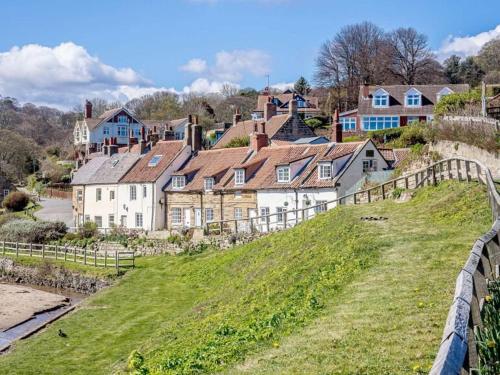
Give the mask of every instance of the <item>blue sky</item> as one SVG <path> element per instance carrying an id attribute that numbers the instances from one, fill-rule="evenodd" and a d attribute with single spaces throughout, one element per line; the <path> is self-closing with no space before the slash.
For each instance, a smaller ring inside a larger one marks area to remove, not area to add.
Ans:
<path id="1" fill-rule="evenodd" d="M 500 1 L 476 1 L 472 7 L 470 1 L 460 0 L 409 1 L 237 0 L 105 1 L 89 0 L 80 3 L 59 0 L 15 2 L 0 0 L 2 35 L 0 39 L 0 95 L 17 97 L 21 100 L 67 108 L 93 95 L 122 100 L 159 89 L 170 89 L 179 92 L 216 92 L 225 81 L 239 86 L 262 88 L 269 72 L 272 84 L 293 82 L 300 74 L 312 80 L 315 56 L 321 44 L 333 36 L 342 26 L 367 20 L 389 30 L 402 26 L 411 26 L 428 35 L 430 46 L 441 56 L 455 52 L 465 55 L 474 54 L 485 41 L 500 35 Z"/>

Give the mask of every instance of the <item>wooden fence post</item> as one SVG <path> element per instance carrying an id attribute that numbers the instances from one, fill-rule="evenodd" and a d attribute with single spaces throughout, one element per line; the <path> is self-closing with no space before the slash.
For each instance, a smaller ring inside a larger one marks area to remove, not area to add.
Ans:
<path id="1" fill-rule="evenodd" d="M 42 244 L 42 259 L 45 258 L 45 246 L 46 245 Z"/>
<path id="2" fill-rule="evenodd" d="M 73 248 L 74 256 L 74 262 L 77 263 L 76 254 L 76 247 Z"/>
<path id="3" fill-rule="evenodd" d="M 266 217 L 266 227 L 268 234 L 270 231 L 270 218 L 268 214 Z"/>
<path id="4" fill-rule="evenodd" d="M 19 255 L 19 244 L 20 243 L 16 242 L 16 257 L 20 256 Z"/>
<path id="5" fill-rule="evenodd" d="M 222 235 L 223 233 L 223 222 L 221 221 L 219 221 L 219 234 Z"/>
<path id="6" fill-rule="evenodd" d="M 479 164 L 475 163 L 476 167 L 477 176 L 479 184 L 480 183 L 482 183 L 481 176 L 481 170 Z"/>
<path id="7" fill-rule="evenodd" d="M 115 251 L 115 265 L 117 271 L 119 268 L 119 258 L 118 251 Z"/>
<path id="8" fill-rule="evenodd" d="M 432 182 L 434 186 L 435 186 L 437 182 L 436 179 L 436 174 L 435 167 L 433 164 L 432 169 Z"/>
<path id="9" fill-rule="evenodd" d="M 367 195 L 368 203 L 371 203 L 371 189 L 368 189 L 367 191 Z"/>
<path id="10" fill-rule="evenodd" d="M 250 233 L 253 233 L 254 231 L 253 218 L 250 218 Z"/>
<path id="11" fill-rule="evenodd" d="M 461 181 L 462 180 L 461 175 L 461 164 L 459 159 L 456 159 L 457 171 L 457 177 L 458 181 Z"/>
<path id="12" fill-rule="evenodd" d="M 104 267 L 107 268 L 107 250 L 105 250 L 104 259 Z"/>
<path id="13" fill-rule="evenodd" d="M 469 161 L 465 161 L 466 177 L 468 182 L 472 181 L 471 180 L 470 171 L 470 163 Z"/>
<path id="14" fill-rule="evenodd" d="M 87 249 L 85 246 L 84 251 L 84 263 L 86 266 L 87 262 Z"/>
<path id="15" fill-rule="evenodd" d="M 451 160 L 448 160 L 447 162 L 448 178 L 449 179 L 451 180 L 453 177 L 452 173 Z"/>
<path id="16" fill-rule="evenodd" d="M 384 201 L 386 197 L 385 196 L 385 185 L 383 184 L 381 185 L 382 193 L 382 198 Z"/>
<path id="17" fill-rule="evenodd" d="M 55 245 L 55 258 L 57 261 L 58 257 L 58 245 Z"/>
<path id="18" fill-rule="evenodd" d="M 66 263 L 67 259 L 67 246 L 65 243 L 64 248 L 64 260 Z"/>
<path id="19" fill-rule="evenodd" d="M 354 201 L 354 205 L 358 204 L 357 203 L 357 195 L 355 192 L 353 196 Z"/>
<path id="20" fill-rule="evenodd" d="M 283 215 L 284 229 L 288 228 L 287 227 L 287 211 L 283 211 Z"/>
<path id="21" fill-rule="evenodd" d="M 33 244 L 31 242 L 30 245 L 30 257 L 32 257 Z"/>
<path id="22" fill-rule="evenodd" d="M 405 182 L 405 189 L 408 189 L 409 186 L 408 181 L 408 177 L 406 176 L 404 180 Z"/>
<path id="23" fill-rule="evenodd" d="M 97 267 L 97 249 L 94 249 L 94 266 Z"/>
<path id="24" fill-rule="evenodd" d="M 5 254 L 6 248 L 5 242 L 4 240 L 2 245 L 3 253 L 4 254 Z"/>
<path id="25" fill-rule="evenodd" d="M 236 233 L 238 233 L 238 224 L 237 220 L 234 220 L 235 232 Z"/>

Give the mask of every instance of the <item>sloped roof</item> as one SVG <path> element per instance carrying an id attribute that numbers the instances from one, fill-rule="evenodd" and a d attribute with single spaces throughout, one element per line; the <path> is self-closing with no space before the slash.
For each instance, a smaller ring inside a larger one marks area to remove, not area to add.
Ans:
<path id="1" fill-rule="evenodd" d="M 174 173 L 174 175 L 183 175 L 187 176 L 186 187 L 180 191 L 198 191 L 204 189 L 204 179 L 207 177 L 217 177 L 214 186 L 214 190 L 221 188 L 221 181 L 224 181 L 227 173 L 233 174 L 232 168 L 241 163 L 249 156 L 249 147 L 238 147 L 236 148 L 213 149 L 204 151 L 199 151 L 197 155 L 191 158 L 185 166 L 180 170 Z M 170 186 L 165 190 L 174 191 L 178 191 Z"/>
<path id="2" fill-rule="evenodd" d="M 128 172 L 141 157 L 140 155 L 129 153 L 120 154 L 118 153 L 110 157 L 106 156 L 100 156 L 91 160 L 80 168 L 75 174 L 71 184 L 76 185 L 103 184 L 111 184 L 118 183 L 121 178 Z"/>
<path id="3" fill-rule="evenodd" d="M 174 130 L 181 126 L 184 127 L 188 121 L 188 118 L 183 118 L 179 119 L 176 119 L 168 121 L 167 121 L 166 125 L 168 128 L 172 128 Z"/>
<path id="4" fill-rule="evenodd" d="M 235 138 L 248 136 L 255 131 L 255 127 L 260 123 L 256 120 L 246 120 L 239 122 L 235 125 L 229 128 L 217 142 L 213 148 L 216 149 L 224 148 L 228 144 Z M 287 114 L 282 115 L 278 115 L 271 117 L 267 122 L 266 120 L 265 129 L 266 133 L 270 139 L 274 136 L 287 121 L 293 117 Z"/>
<path id="5" fill-rule="evenodd" d="M 106 111 L 96 118 L 86 118 L 81 121 L 85 122 L 89 130 L 93 130 L 94 129 L 111 117 L 115 116 L 117 114 L 122 111 L 124 111 L 127 113 L 140 123 L 142 124 L 142 122 L 137 119 L 129 110 L 124 107 L 120 107 L 118 108 L 114 108 Z"/>
<path id="6" fill-rule="evenodd" d="M 358 103 L 358 113 L 360 116 L 367 115 L 432 115 L 435 103 L 437 102 L 437 93 L 446 87 L 450 88 L 454 93 L 465 92 L 469 90 L 469 84 L 440 84 L 438 85 L 395 85 L 369 86 L 368 89 L 369 94 L 367 99 L 363 95 L 364 87 L 360 85 Z M 418 107 L 405 107 L 405 95 L 412 87 L 422 93 L 422 106 Z M 382 108 L 374 108 L 372 105 L 373 94 L 380 89 L 385 90 L 389 95 L 389 106 Z"/>
<path id="7" fill-rule="evenodd" d="M 183 141 L 159 141 L 152 148 L 128 173 L 121 178 L 120 182 L 128 183 L 135 182 L 155 182 L 173 162 L 183 148 Z M 154 166 L 149 166 L 150 160 L 157 155 L 161 155 L 159 162 Z"/>
<path id="8" fill-rule="evenodd" d="M 269 96 L 273 97 L 278 99 L 281 103 L 277 108 L 288 108 L 287 103 L 292 100 L 295 94 L 291 93 L 285 93 L 287 94 L 269 95 L 259 95 L 257 102 L 257 107 L 255 111 L 259 112 L 260 111 L 264 111 L 265 106 L 268 101 Z M 319 98 L 312 96 L 307 96 L 298 95 L 303 98 L 309 103 L 309 107 L 302 108 L 298 108 L 299 112 L 301 110 L 313 109 L 318 112 L 319 108 Z"/>

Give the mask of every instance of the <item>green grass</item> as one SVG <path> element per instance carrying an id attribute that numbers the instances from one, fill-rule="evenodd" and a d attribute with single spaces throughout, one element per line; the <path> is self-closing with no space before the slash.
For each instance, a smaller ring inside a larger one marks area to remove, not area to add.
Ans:
<path id="1" fill-rule="evenodd" d="M 324 374 L 389 374 L 414 373 L 414 365 L 427 370 L 435 355 L 453 294 L 456 275 L 466 259 L 474 239 L 489 228 L 490 215 L 484 189 L 476 185 L 447 182 L 436 188 L 425 188 L 409 203 L 381 202 L 363 206 L 349 206 L 326 213 L 289 231 L 270 235 L 252 243 L 223 252 L 213 251 L 195 256 L 139 258 L 137 269 L 130 271 L 112 287 L 86 300 L 81 308 L 34 337 L 17 344 L 12 353 L 0 357 L 0 373 L 19 374 L 105 374 L 126 372 L 127 356 L 136 349 L 144 356 L 143 374 L 148 369 L 153 373 L 192 373 L 215 372 L 263 374 L 319 373 Z M 360 216 L 387 216 L 387 221 L 373 222 L 360 221 Z M 69 335 L 63 340 L 56 333 L 61 328 Z"/>

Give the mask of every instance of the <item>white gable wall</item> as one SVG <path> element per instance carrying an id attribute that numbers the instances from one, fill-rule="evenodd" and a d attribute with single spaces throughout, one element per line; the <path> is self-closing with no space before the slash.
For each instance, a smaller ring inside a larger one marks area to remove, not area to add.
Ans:
<path id="1" fill-rule="evenodd" d="M 96 216 L 102 216 L 102 228 L 110 228 L 109 219 L 109 215 L 114 215 L 115 219 L 115 224 L 119 224 L 118 217 L 118 184 L 97 184 L 95 185 L 86 185 L 84 191 L 84 220 L 87 215 L 90 219 L 90 221 L 95 221 Z M 101 201 L 96 201 L 96 191 L 100 188 L 101 190 Z M 110 192 L 112 189 L 115 193 L 115 198 L 110 201 Z"/>

